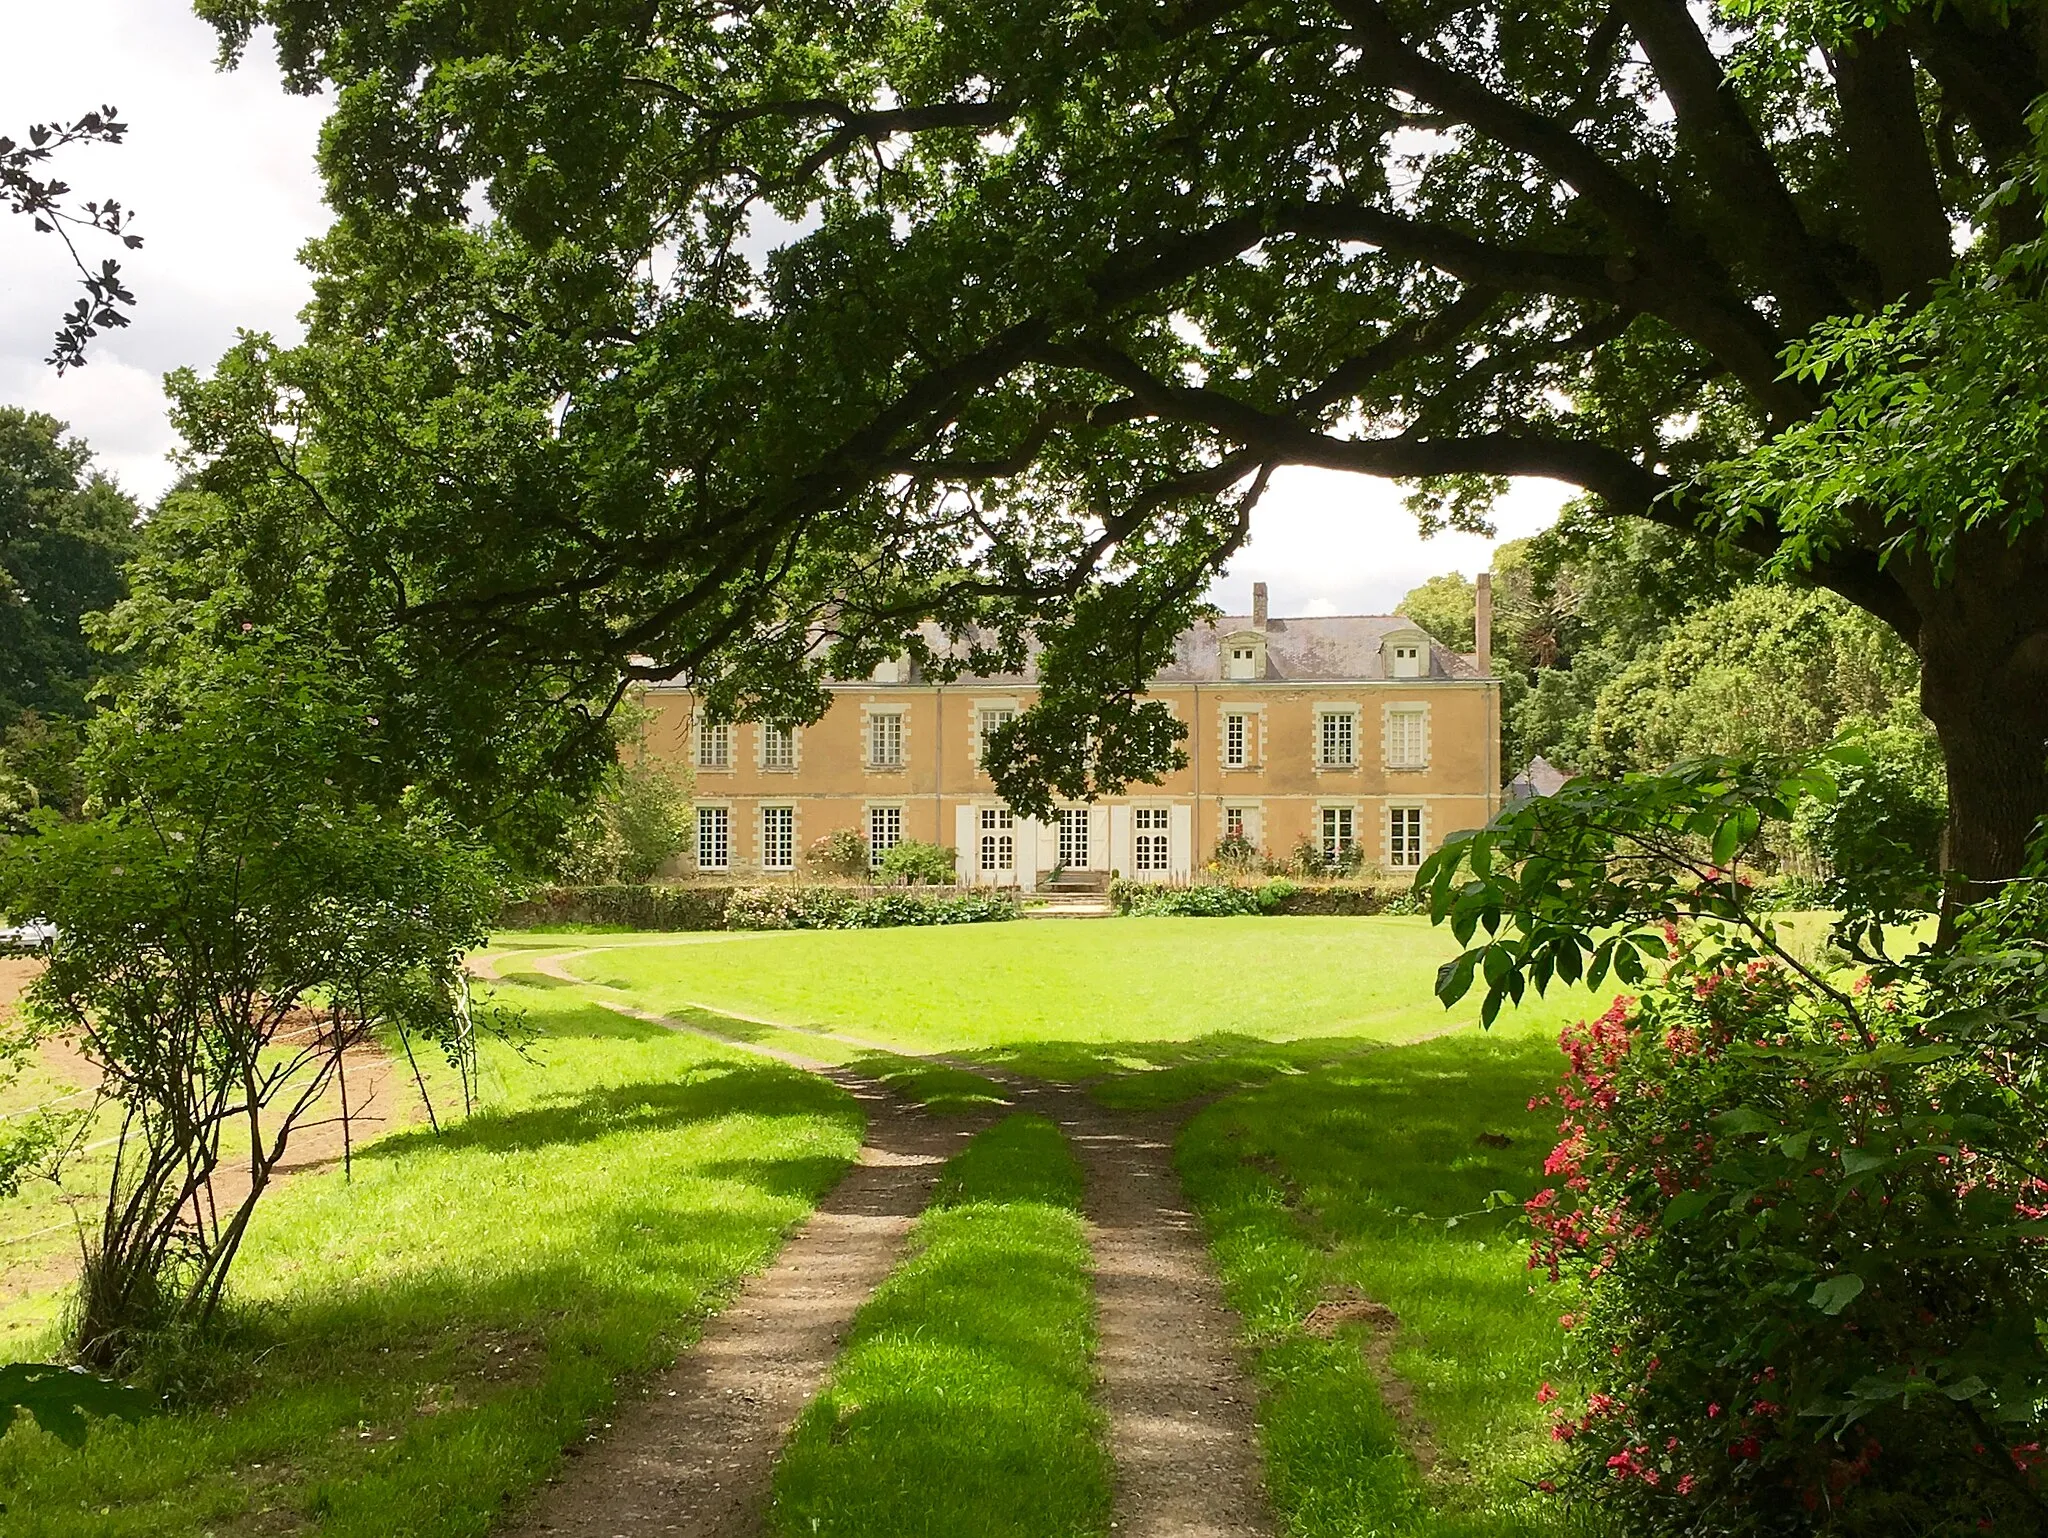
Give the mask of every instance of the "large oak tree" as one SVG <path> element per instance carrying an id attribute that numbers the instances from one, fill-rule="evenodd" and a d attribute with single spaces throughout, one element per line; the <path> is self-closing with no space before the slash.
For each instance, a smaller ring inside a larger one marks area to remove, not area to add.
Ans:
<path id="1" fill-rule="evenodd" d="M 358 527 L 398 518 L 416 576 L 400 605 L 409 620 L 473 632 L 478 657 L 556 648 L 696 677 L 738 710 L 815 704 L 815 671 L 882 656 L 922 617 L 991 626 L 999 650 L 1043 640 L 1046 700 L 1008 744 L 1005 789 L 1078 788 L 1084 739 L 1103 783 L 1172 751 L 1173 727 L 1134 703 L 1144 677 L 1230 551 L 1274 466 L 1314 465 L 1417 480 L 1425 518 L 1474 521 L 1510 475 L 1574 482 L 1605 516 L 1644 518 L 1749 549 L 1877 614 L 1916 651 L 1953 784 L 1952 861 L 1974 879 L 2009 876 L 2048 797 L 2048 551 L 2029 373 L 2002 365 L 2006 339 L 2040 333 L 2033 263 L 2042 203 L 2029 110 L 2043 87 L 2048 13 L 2030 0 L 1860 5 L 1573 0 L 1518 7 L 1447 0 L 511 0 L 390 6 L 359 0 L 200 0 L 231 55 L 271 23 L 290 81 L 340 88 L 322 153 L 341 224 L 325 246 L 316 335 L 349 347 L 278 394 L 329 413 L 324 511 Z M 1946 480 L 1911 475 L 1917 444 L 1983 422 L 2005 438 L 1945 445 Z M 523 419 L 518 451 L 451 449 L 453 428 Z M 1901 409 L 1924 378 L 1969 397 L 1970 410 Z"/>

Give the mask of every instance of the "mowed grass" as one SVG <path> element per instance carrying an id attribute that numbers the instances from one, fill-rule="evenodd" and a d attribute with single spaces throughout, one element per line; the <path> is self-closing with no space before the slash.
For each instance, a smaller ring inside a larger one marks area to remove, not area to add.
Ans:
<path id="1" fill-rule="evenodd" d="M 1532 1490 L 1552 1454 L 1547 1419 L 1534 1396 L 1558 1357 L 1557 1303 L 1526 1269 L 1526 1235 L 1513 1209 L 1486 1211 L 1489 1193 L 1505 1191 L 1517 1204 L 1539 1187 L 1555 1119 L 1527 1108 L 1528 1098 L 1553 1086 L 1560 1060 L 1555 1047 L 1527 1038 L 1437 1041 L 1371 1053 L 1271 1083 L 1206 1109 L 1184 1131 L 1176 1153 L 1187 1191 L 1206 1221 L 1218 1266 L 1255 1350 L 1270 1489 L 1294 1538 L 1548 1538 L 1587 1530 L 1555 1498 Z M 1392 1309 L 1391 1368 L 1414 1401 L 1406 1423 L 1391 1411 L 1366 1357 L 1370 1320 L 1341 1325 L 1327 1338 L 1303 1326 L 1317 1305 L 1370 1302 Z M 1440 1456 L 1435 1472 L 1425 1478 L 1414 1452 L 1425 1435 Z"/>
<path id="2" fill-rule="evenodd" d="M 860 1311 L 829 1384 L 803 1415 L 776 1468 L 772 1527 L 787 1538 L 963 1538 L 1083 1538 L 1109 1530 L 1110 1480 L 1102 1414 L 1092 1400 L 1093 1310 L 1089 1253 L 1080 1221 L 1081 1173 L 1056 1126 L 1042 1117 L 1015 1114 L 978 1135 L 946 1168 L 937 1196 L 913 1234 L 913 1254 Z"/>
<path id="3" fill-rule="evenodd" d="M 230 1336 L 187 1406 L 132 1427 L 99 1422 L 82 1450 L 70 1451 L 23 1419 L 0 1437 L 0 1523 L 11 1538 L 317 1531 L 332 1538 L 480 1534 L 559 1465 L 564 1448 L 600 1431 L 622 1383 L 669 1361 L 844 1169 L 859 1145 L 862 1118 L 851 1100 L 829 1082 L 586 1005 L 568 994 L 522 993 L 538 1035 L 524 1056 L 489 1047 L 486 1108 L 440 1135 L 417 1128 L 360 1150 L 352 1183 L 335 1171 L 295 1178 L 264 1203 L 237 1278 Z"/>
<path id="4" fill-rule="evenodd" d="M 1457 948 L 1450 935 L 1422 918 L 1254 918 L 1048 921 L 868 931 L 810 931 L 678 937 L 667 944 L 646 936 L 573 936 L 558 948 L 587 951 L 566 964 L 577 976 L 627 992 L 645 1006 L 666 1012 L 696 1005 L 784 1025 L 844 1030 L 901 1051 L 1007 1055 L 1037 1043 L 1059 1043 L 1058 1052 L 1023 1055 L 1013 1066 L 1058 1077 L 1082 1077 L 1121 1055 L 1148 1067 L 1147 1047 L 1225 1033 L 1266 1040 L 1332 1036 L 1396 1042 L 1477 1023 L 1477 995 L 1446 1012 L 1431 997 L 1436 970 Z M 1605 1002 L 1571 989 L 1506 1013 L 1495 1031 L 1545 1033 Z"/>

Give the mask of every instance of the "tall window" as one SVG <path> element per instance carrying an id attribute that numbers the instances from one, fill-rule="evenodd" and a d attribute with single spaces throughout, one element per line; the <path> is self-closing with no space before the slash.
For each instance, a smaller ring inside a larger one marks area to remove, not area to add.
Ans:
<path id="1" fill-rule="evenodd" d="M 702 870 L 727 870 L 730 865 L 730 813 L 726 807 L 700 806 L 697 810 L 697 865 Z"/>
<path id="2" fill-rule="evenodd" d="M 1389 710 L 1387 717 L 1387 765 L 1393 768 L 1417 768 L 1426 766 L 1426 711 L 1422 708 L 1401 708 Z"/>
<path id="3" fill-rule="evenodd" d="M 1014 718 L 1016 711 L 1010 708 L 986 708 L 979 711 L 977 729 L 978 763 L 986 763 L 990 738 L 994 731 Z"/>
<path id="4" fill-rule="evenodd" d="M 1138 873 L 1164 873 L 1168 868 L 1168 811 L 1164 808 L 1141 808 L 1134 809 L 1134 870 Z"/>
<path id="5" fill-rule="evenodd" d="M 794 808 L 787 806 L 772 806 L 761 808 L 762 867 L 769 870 L 787 870 L 795 867 Z"/>
<path id="6" fill-rule="evenodd" d="M 878 864 L 884 854 L 902 841 L 903 811 L 901 807 L 889 806 L 870 807 L 868 814 L 868 838 L 871 862 Z"/>
<path id="7" fill-rule="evenodd" d="M 790 770 L 796 767 L 796 735 L 794 726 L 778 723 L 763 723 L 761 727 L 762 765 L 765 770 Z"/>
<path id="8" fill-rule="evenodd" d="M 1089 814 L 1087 808 L 1066 808 L 1059 811 L 1058 851 L 1060 865 L 1067 869 L 1084 869 L 1090 866 Z"/>
<path id="9" fill-rule="evenodd" d="M 1354 767 L 1356 763 L 1356 716 L 1350 711 L 1326 711 L 1319 714 L 1319 763 L 1324 767 Z"/>
<path id="10" fill-rule="evenodd" d="M 1231 839 L 1249 841 L 1249 821 L 1248 808 L 1241 806 L 1226 806 L 1223 811 L 1223 837 Z"/>
<path id="11" fill-rule="evenodd" d="M 869 718 L 869 766 L 877 768 L 900 768 L 903 764 L 903 719 L 900 711 L 874 712 Z"/>
<path id="12" fill-rule="evenodd" d="M 1392 808 L 1389 812 L 1388 865 L 1393 868 L 1415 868 L 1422 863 L 1422 810 L 1418 808 Z"/>
<path id="13" fill-rule="evenodd" d="M 1346 858 L 1356 843 L 1353 807 L 1323 807 L 1320 813 L 1322 853 L 1326 861 L 1339 862 Z"/>
<path id="14" fill-rule="evenodd" d="M 696 767 L 706 769 L 725 769 L 731 766 L 731 728 L 729 724 L 700 717 L 697 728 L 696 750 Z"/>
<path id="15" fill-rule="evenodd" d="M 1009 871 L 1015 868 L 1015 839 L 1013 817 L 1008 808 L 982 808 L 979 813 L 980 844 L 979 851 L 979 869 L 983 871 Z"/>
<path id="16" fill-rule="evenodd" d="M 1247 713 L 1230 712 L 1224 716 L 1224 760 L 1226 767 L 1237 768 L 1246 767 L 1250 762 L 1252 719 Z"/>

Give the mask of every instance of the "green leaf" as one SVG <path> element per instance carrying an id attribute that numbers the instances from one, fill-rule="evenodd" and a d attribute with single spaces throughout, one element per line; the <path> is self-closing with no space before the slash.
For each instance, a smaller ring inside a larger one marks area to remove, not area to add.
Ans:
<path id="1" fill-rule="evenodd" d="M 88 1417 L 112 1417 L 133 1422 L 150 1413 L 154 1407 L 144 1392 L 112 1380 L 99 1378 L 80 1368 L 38 1363 L 13 1363 L 0 1368 L 0 1427 L 1 1432 L 17 1410 L 26 1409 L 42 1429 L 72 1448 L 82 1447 L 89 1431 Z"/>
<path id="2" fill-rule="evenodd" d="M 1712 1194 L 1703 1190 L 1687 1190 L 1679 1193 L 1668 1201 L 1663 1209 L 1662 1222 L 1666 1227 L 1681 1223 L 1705 1211 L 1712 1201 Z"/>
<path id="3" fill-rule="evenodd" d="M 1865 1284 L 1862 1278 L 1854 1273 L 1842 1273 L 1823 1281 L 1815 1287 L 1810 1301 L 1823 1312 L 1831 1316 L 1837 1315 L 1864 1290 Z"/>
<path id="4" fill-rule="evenodd" d="M 1853 1176 L 1884 1167 L 1892 1163 L 1892 1155 L 1860 1147 L 1852 1147 L 1844 1151 L 1842 1158 L 1844 1174 Z"/>
<path id="5" fill-rule="evenodd" d="M 1779 1131 L 1779 1123 L 1749 1107 L 1738 1107 L 1717 1114 L 1710 1119 L 1715 1128 L 1726 1135 L 1739 1135 L 1775 1132 Z"/>

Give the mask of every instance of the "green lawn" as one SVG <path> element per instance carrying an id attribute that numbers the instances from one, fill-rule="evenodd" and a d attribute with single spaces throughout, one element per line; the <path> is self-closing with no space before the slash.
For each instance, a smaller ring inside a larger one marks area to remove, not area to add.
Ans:
<path id="1" fill-rule="evenodd" d="M 933 1206 L 915 1229 L 912 1254 L 860 1312 L 829 1384 L 798 1424 L 776 1470 L 772 1526 L 787 1538 L 960 1538 L 1084 1538 L 1109 1531 L 1110 1472 L 1103 1444 L 1104 1418 L 1092 1399 L 1093 1306 L 1089 1255 L 1080 1220 L 1081 1173 L 1055 1125 L 1039 1116 L 1015 1115 L 982 1133 L 948 1164 Z"/>
<path id="2" fill-rule="evenodd" d="M 352 1184 L 333 1172 L 293 1179 L 263 1206 L 236 1284 L 235 1327 L 226 1353 L 188 1408 L 132 1427 L 100 1422 L 82 1452 L 71 1452 L 23 1420 L 0 1440 L 0 1497 L 10 1538 L 291 1531 L 315 1523 L 324 1535 L 474 1535 L 545 1476 L 615 1399 L 619 1381 L 666 1363 L 846 1166 L 861 1137 L 857 1107 L 828 1082 L 579 1003 L 571 993 L 522 993 L 539 1034 L 527 1059 L 491 1048 L 488 1108 L 440 1137 L 423 1129 L 394 1135 L 361 1152 Z"/>
<path id="3" fill-rule="evenodd" d="M 1284 1078 L 1208 1108 L 1183 1133 L 1176 1155 L 1189 1193 L 1208 1225 L 1215 1257 L 1256 1354 L 1270 1487 L 1293 1538 L 1549 1538 L 1582 1531 L 1551 1498 L 1532 1493 L 1552 1447 L 1534 1391 L 1555 1373 L 1557 1304 L 1526 1270 L 1526 1235 L 1512 1210 L 1485 1211 L 1489 1192 L 1505 1191 L 1518 1202 L 1535 1190 L 1556 1129 L 1553 1114 L 1527 1110 L 1528 1097 L 1555 1084 L 1557 1052 L 1526 1038 L 1441 1041 L 1365 1054 L 1334 1066 Z M 1384 1404 L 1363 1350 L 1368 1323 L 1343 1324 L 1327 1339 L 1302 1327 L 1317 1304 L 1371 1301 L 1393 1309 L 1392 1363 L 1442 1457 L 1432 1478 L 1420 1474 L 1406 1433 Z"/>
<path id="4" fill-rule="evenodd" d="M 555 948 L 596 951 L 567 964 L 576 975 L 628 991 L 646 1006 L 668 1012 L 695 1004 L 785 1024 L 846 1030 L 906 1052 L 1003 1053 L 1051 1042 L 1081 1070 L 1100 1066 L 1099 1046 L 1143 1064 L 1149 1051 L 1177 1061 L 1182 1043 L 1218 1032 L 1271 1040 L 1323 1036 L 1394 1042 L 1476 1023 L 1478 999 L 1444 1012 L 1430 997 L 1436 968 L 1457 949 L 1448 934 L 1420 918 L 1253 918 L 1044 921 L 872 931 L 810 931 L 678 937 L 667 943 L 645 936 L 561 936 Z M 1497 1032 L 1556 1031 L 1558 1026 L 1604 1004 L 1583 991 L 1566 991 L 1504 1016 Z M 1057 1063 L 1041 1052 L 1020 1066 L 1041 1071 Z"/>

